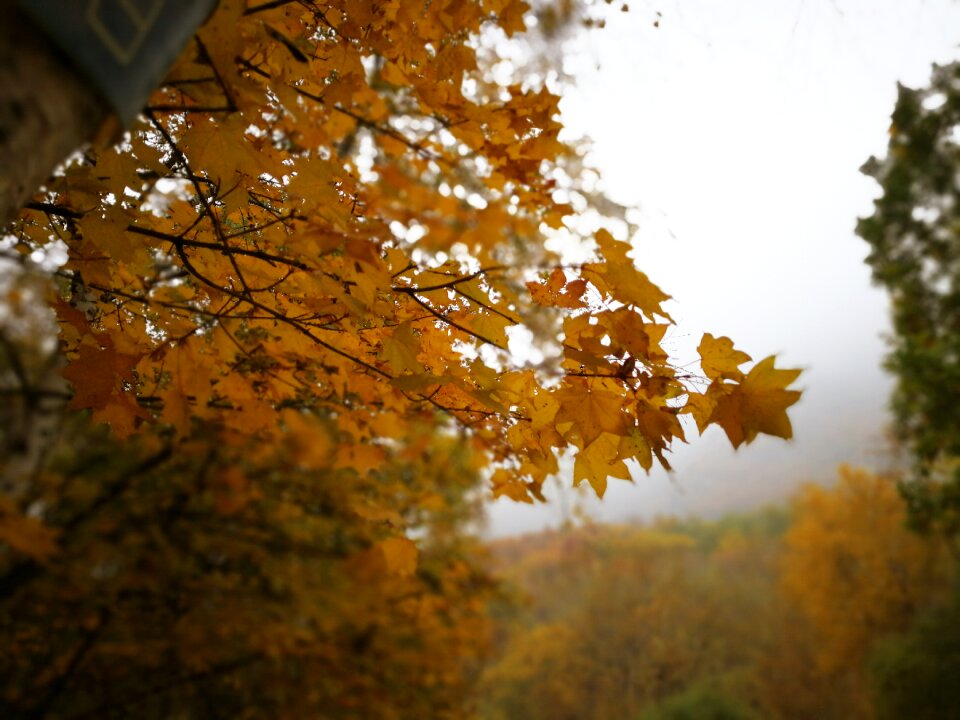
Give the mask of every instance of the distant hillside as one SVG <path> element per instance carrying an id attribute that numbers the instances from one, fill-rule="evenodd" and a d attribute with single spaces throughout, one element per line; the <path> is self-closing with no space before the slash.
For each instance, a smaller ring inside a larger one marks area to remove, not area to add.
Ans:
<path id="1" fill-rule="evenodd" d="M 908 534 L 903 525 L 903 504 L 891 481 L 863 471 L 843 469 L 840 481 L 829 490 L 810 485 L 786 505 L 712 519 L 663 519 L 645 524 L 583 525 L 491 542 L 492 569 L 504 579 L 512 602 L 493 608 L 498 621 L 498 660 L 486 670 L 481 693 L 481 720 L 612 720 L 876 717 L 870 662 L 879 641 L 911 626 L 918 613 L 945 598 L 950 565 L 938 543 Z"/>

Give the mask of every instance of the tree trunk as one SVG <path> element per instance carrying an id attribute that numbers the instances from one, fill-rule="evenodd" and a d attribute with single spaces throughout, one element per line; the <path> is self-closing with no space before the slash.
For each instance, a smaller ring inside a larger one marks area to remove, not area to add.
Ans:
<path id="1" fill-rule="evenodd" d="M 0 228 L 4 227 L 49 177 L 54 168 L 72 152 L 93 137 L 108 112 L 104 102 L 69 65 L 61 54 L 10 0 L 0 0 Z"/>

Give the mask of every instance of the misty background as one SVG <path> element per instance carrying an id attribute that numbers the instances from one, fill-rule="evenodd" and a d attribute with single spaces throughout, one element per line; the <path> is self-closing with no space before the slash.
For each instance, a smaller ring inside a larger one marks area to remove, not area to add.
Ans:
<path id="1" fill-rule="evenodd" d="M 794 441 L 763 437 L 734 453 L 719 427 L 698 438 L 694 425 L 687 425 L 689 444 L 674 446 L 672 474 L 658 468 L 629 482 L 612 479 L 605 498 L 599 502 L 588 487 L 573 489 L 570 469 L 549 487 L 550 504 L 530 506 L 499 499 L 489 505 L 487 534 L 499 536 L 556 526 L 573 507 L 598 520 L 616 521 L 667 514 L 712 516 L 783 500 L 802 482 L 830 483 L 840 462 L 883 468 L 891 462 L 887 405 L 892 382 L 881 369 L 888 312 L 887 296 L 872 286 L 864 259 L 868 246 L 853 233 L 857 217 L 870 214 L 880 186 L 857 170 L 872 155 L 885 154 L 897 82 L 910 86 L 926 85 L 932 63 L 945 63 L 960 57 L 960 4 L 949 0 L 734 0 L 676 0 L 672 2 L 631 2 L 629 11 L 610 13 L 605 29 L 580 34 L 567 49 L 566 69 L 576 80 L 561 102 L 564 123 L 573 135 L 592 139 L 591 163 L 601 172 L 607 194 L 616 202 L 637 208 L 638 233 L 632 240 L 641 269 L 675 299 L 667 307 L 677 324 L 664 346 L 682 363 L 697 361 L 696 346 L 703 332 L 729 336 L 756 360 L 777 353 L 779 367 L 802 367 L 803 398 L 791 410 Z"/>

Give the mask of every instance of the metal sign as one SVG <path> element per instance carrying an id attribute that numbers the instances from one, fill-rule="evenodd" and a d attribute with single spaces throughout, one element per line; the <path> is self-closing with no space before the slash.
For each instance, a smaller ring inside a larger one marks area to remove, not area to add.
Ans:
<path id="1" fill-rule="evenodd" d="M 125 125 L 129 126 L 196 30 L 213 10 L 217 0 L 19 0 L 20 7 L 28 13 L 70 61 L 103 97 Z"/>

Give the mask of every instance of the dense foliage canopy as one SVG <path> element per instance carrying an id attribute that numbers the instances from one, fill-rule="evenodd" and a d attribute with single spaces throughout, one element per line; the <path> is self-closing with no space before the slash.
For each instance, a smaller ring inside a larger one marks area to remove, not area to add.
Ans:
<path id="1" fill-rule="evenodd" d="M 770 358 L 743 372 L 748 357 L 725 338 L 703 337 L 701 378 L 676 369 L 660 345 L 671 320 L 661 305 L 668 298 L 632 263 L 629 244 L 596 227 L 594 261 L 567 265 L 545 240 L 556 232 L 575 242 L 573 215 L 587 206 L 586 180 L 574 153 L 559 138 L 557 99 L 542 76 L 506 82 L 490 69 L 501 43 L 525 28 L 526 5 L 520 0 L 445 2 L 398 0 L 386 3 L 224 2 L 198 35 L 122 144 L 86 152 L 56 178 L 13 228 L 17 247 L 28 254 L 62 242 L 69 256 L 55 302 L 75 408 L 88 408 L 121 438 L 159 421 L 183 438 L 202 425 L 219 427 L 228 443 L 275 443 L 280 434 L 300 434 L 307 445 L 329 447 L 329 455 L 313 450 L 310 462 L 354 468 L 359 474 L 388 460 L 414 426 L 426 422 L 461 434 L 492 472 L 494 491 L 522 500 L 537 495 L 560 450 L 578 449 L 576 475 L 602 493 L 608 476 L 627 478 L 626 460 L 647 468 L 685 434 L 677 415 L 690 412 L 701 429 L 719 423 L 736 446 L 762 432 L 790 437 L 786 408 L 799 396 L 787 387 L 798 373 L 775 369 Z"/>

